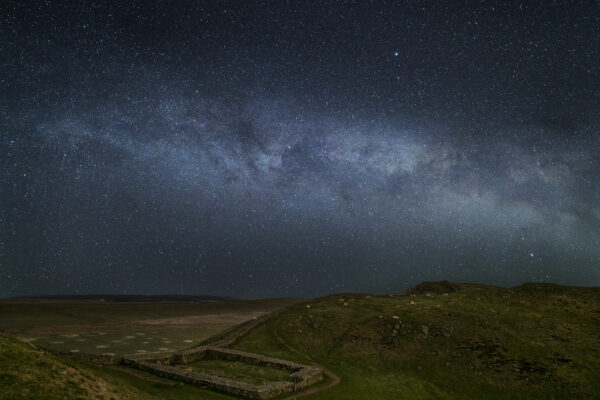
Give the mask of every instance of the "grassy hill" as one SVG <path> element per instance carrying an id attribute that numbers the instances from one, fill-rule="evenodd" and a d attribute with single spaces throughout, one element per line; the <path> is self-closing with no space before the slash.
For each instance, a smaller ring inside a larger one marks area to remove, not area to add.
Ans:
<path id="1" fill-rule="evenodd" d="M 238 349 L 306 362 L 307 356 L 341 376 L 341 384 L 307 398 L 324 399 L 363 398 L 367 399 L 539 399 L 596 398 L 600 392 L 600 288 L 578 288 L 547 284 L 527 284 L 510 289 L 470 284 L 425 283 L 402 295 L 375 296 L 351 294 L 331 296 L 293 307 L 243 336 L 234 347 Z"/>
<path id="2" fill-rule="evenodd" d="M 79 361 L 69 358 L 56 357 L 30 344 L 0 334 L 0 400 L 170 400 L 199 400 L 232 399 L 231 397 L 188 385 L 184 385 L 129 368 L 116 365 L 102 365 Z"/>
<path id="3" fill-rule="evenodd" d="M 348 294 L 330 296 L 292 305 L 241 336 L 233 347 L 239 349 L 306 363 L 316 362 L 334 373 L 310 390 L 324 389 L 301 398 L 313 399 L 595 399 L 600 390 L 600 288 L 569 287 L 547 284 L 528 284 L 508 289 L 482 285 L 431 282 L 422 284 L 402 294 L 380 296 Z M 233 397 L 173 382 L 121 366 L 103 366 L 56 357 L 33 346 L 5 336 L 0 336 L 0 399 L 176 399 L 180 400 L 229 399 Z M 235 335 L 244 328 L 234 328 L 219 335 Z M 42 322 L 47 330 L 53 325 L 46 317 Z M 170 316 L 166 307 L 160 315 Z M 184 311 L 176 309 L 176 316 Z"/>
<path id="4" fill-rule="evenodd" d="M 122 385 L 116 385 L 96 375 L 92 372 L 78 365 L 74 365 L 66 361 L 40 350 L 33 346 L 5 336 L 0 336 L 0 400 L 35 399 L 113 399 L 117 400 L 138 398 L 137 392 L 132 388 Z"/>

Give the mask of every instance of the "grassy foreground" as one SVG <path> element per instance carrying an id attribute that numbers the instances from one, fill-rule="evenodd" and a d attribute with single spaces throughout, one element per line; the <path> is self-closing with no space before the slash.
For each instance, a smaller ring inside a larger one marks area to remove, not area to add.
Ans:
<path id="1" fill-rule="evenodd" d="M 25 343 L 9 337 L 0 336 L 0 399 L 6 400 L 31 399 L 132 399 L 137 398 L 137 392 L 132 388 L 122 385 L 116 385 L 79 366 L 75 366 Z"/>
<path id="2" fill-rule="evenodd" d="M 341 383 L 302 398 L 313 399 L 597 399 L 600 391 L 600 288 L 580 288 L 546 284 L 527 284 L 510 289 L 470 284 L 424 283 L 408 294 L 380 296 L 349 294 L 331 296 L 293 305 L 250 331 L 239 339 L 234 348 L 305 363 L 317 362 L 339 376 Z M 102 366 L 53 356 L 28 344 L 0 335 L 0 399 L 109 399 L 172 400 L 233 399 L 228 396 L 173 382 L 121 366 Z M 216 369 L 226 372 L 236 365 L 197 365 L 202 368 Z M 314 387 L 326 387 L 327 381 Z M 170 317 L 165 308 L 164 317 Z M 245 372 L 234 370 L 232 374 Z"/>
<path id="3" fill-rule="evenodd" d="M 305 362 L 304 354 L 341 376 L 341 384 L 305 399 L 568 399 L 597 399 L 600 392 L 600 288 L 578 288 L 547 284 L 527 284 L 509 289 L 481 285 L 436 283 L 426 283 L 417 287 L 412 294 L 380 296 L 356 295 L 339 295 L 318 299 L 306 304 L 296 306 L 243 336 L 235 348 Z"/>
<path id="4" fill-rule="evenodd" d="M 187 385 L 180 384 L 139 371 L 120 366 L 98 365 L 55 356 L 17 339 L 0 335 L 0 400 L 159 400 L 163 399 L 176 400 L 199 400 L 232 399 L 231 397 Z"/>

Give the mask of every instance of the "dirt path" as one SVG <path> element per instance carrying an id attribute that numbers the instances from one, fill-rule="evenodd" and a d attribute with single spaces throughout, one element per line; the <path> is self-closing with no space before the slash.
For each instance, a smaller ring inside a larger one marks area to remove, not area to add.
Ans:
<path id="1" fill-rule="evenodd" d="M 305 354 L 294 348 L 286 342 L 275 332 L 273 332 L 277 340 L 285 347 L 290 351 L 308 360 L 316 366 L 322 369 L 325 375 L 329 376 L 333 380 L 327 385 L 322 387 L 310 388 L 304 391 L 299 392 L 289 396 L 282 400 L 292 400 L 326 390 L 337 385 L 341 382 L 341 378 L 336 374 L 330 370 L 321 365 L 317 363 L 309 356 Z"/>
<path id="2" fill-rule="evenodd" d="M 240 326 L 235 327 L 231 330 L 226 332 L 219 338 L 208 343 L 203 343 L 203 345 L 208 344 L 212 346 L 223 347 L 230 347 L 239 339 L 251 330 L 286 311 L 297 304 L 292 306 L 284 307 L 268 314 L 255 318 Z M 317 363 L 309 356 L 294 348 L 280 337 L 277 332 L 273 332 L 277 340 L 288 350 L 308 360 L 314 365 L 322 369 L 323 373 L 333 380 L 326 386 L 309 388 L 303 391 L 295 393 L 281 400 L 293 400 L 329 389 L 337 385 L 341 382 L 341 378 L 336 374 L 327 368 Z"/>

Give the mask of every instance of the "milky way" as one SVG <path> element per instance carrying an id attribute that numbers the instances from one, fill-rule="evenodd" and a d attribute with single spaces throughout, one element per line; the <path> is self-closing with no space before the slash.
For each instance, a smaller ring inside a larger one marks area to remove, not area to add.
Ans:
<path id="1" fill-rule="evenodd" d="M 362 16 L 359 2 L 352 7 L 325 5 L 312 11 L 263 4 L 263 8 L 165 9 L 92 7 L 68 16 L 58 8 L 12 9 L 2 25 L 2 51 L 8 56 L 0 76 L 6 89 L 0 96 L 0 225 L 0 296 L 51 293 L 199 293 L 241 296 L 294 296 L 346 291 L 381 292 L 398 291 L 421 280 L 475 281 L 503 285 L 532 281 L 599 285 L 600 277 L 600 79 L 598 75 L 598 10 L 582 7 L 563 14 L 551 8 L 525 10 L 507 5 L 500 11 L 491 4 L 480 9 L 427 10 L 378 8 Z M 22 18 L 27 9 L 36 18 L 55 21 L 54 26 L 27 26 Z"/>

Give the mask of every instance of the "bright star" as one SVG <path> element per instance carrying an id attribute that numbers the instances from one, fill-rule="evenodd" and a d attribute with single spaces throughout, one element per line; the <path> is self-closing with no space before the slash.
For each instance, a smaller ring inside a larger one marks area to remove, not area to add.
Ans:
<path id="1" fill-rule="evenodd" d="M 394 56 L 398 56 L 399 54 L 400 53 L 396 51 L 395 53 L 394 51 Z"/>

